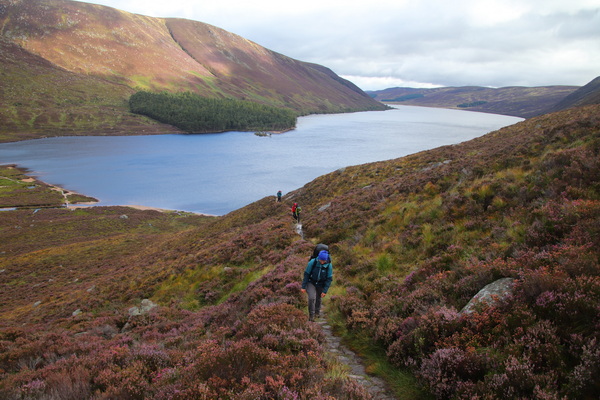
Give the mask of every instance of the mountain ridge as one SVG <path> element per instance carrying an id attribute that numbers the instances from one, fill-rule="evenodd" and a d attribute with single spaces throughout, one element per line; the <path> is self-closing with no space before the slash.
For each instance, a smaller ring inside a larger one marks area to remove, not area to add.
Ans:
<path id="1" fill-rule="evenodd" d="M 197 21 L 173 18 L 156 18 L 130 13 L 104 6 L 66 0 L 49 0 L 13 1 L 1 0 L 0 5 L 0 39 L 4 44 L 0 63 L 6 63 L 6 55 L 25 58 L 20 62 L 25 68 L 20 71 L 4 67 L 0 89 L 5 95 L 0 100 L 0 112 L 8 124 L 0 127 L 0 140 L 18 140 L 20 135 L 31 137 L 52 134 L 114 134 L 150 132 L 173 132 L 178 130 L 130 114 L 126 102 L 128 96 L 138 90 L 192 91 L 207 97 L 232 97 L 292 109 L 299 114 L 343 112 L 365 110 L 385 110 L 385 106 L 375 101 L 355 86 L 325 67 L 292 59 L 220 28 Z M 43 86 L 38 90 L 25 81 L 39 81 L 44 74 L 60 80 L 76 75 L 79 81 L 91 80 L 88 94 L 84 85 L 71 91 L 69 87 Z M 87 98 L 94 96 L 94 91 L 104 93 L 101 100 L 111 113 L 94 115 L 88 106 L 96 105 Z M 36 56 L 50 62 L 43 73 L 30 71 L 27 61 Z M 29 92 L 16 85 L 8 86 L 16 74 L 22 76 Z M 92 121 L 80 118 L 78 114 L 87 114 Z M 35 105 L 45 100 L 45 108 Z M 19 46 L 22 52 L 8 46 Z M 70 120 L 71 115 L 77 116 L 77 121 Z"/>
<path id="2" fill-rule="evenodd" d="M 593 104 L 600 104 L 600 76 L 596 78 L 567 96 L 554 106 L 547 110 L 549 112 L 553 112 L 563 110 L 568 108 L 588 105 Z"/>
<path id="3" fill-rule="evenodd" d="M 494 88 L 475 86 L 466 86 L 462 87 L 447 87 L 428 89 L 398 87 L 366 92 L 379 101 L 409 105 L 458 109 L 507 115 L 528 118 L 546 113 L 561 100 L 580 88 L 573 86 L 513 87 Z"/>

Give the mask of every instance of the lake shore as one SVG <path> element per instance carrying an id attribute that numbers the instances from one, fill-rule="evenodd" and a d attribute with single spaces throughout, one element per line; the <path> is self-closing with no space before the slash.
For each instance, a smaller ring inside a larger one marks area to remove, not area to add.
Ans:
<path id="1" fill-rule="evenodd" d="M 140 205 L 115 205 L 113 206 L 98 206 L 101 207 L 126 207 L 144 211 L 148 210 L 169 213 L 176 213 L 191 214 L 208 217 L 219 217 L 216 215 L 212 215 L 210 214 L 193 212 L 180 210 L 167 209 L 155 207 Z M 68 204 L 66 207 L 68 209 L 79 209 L 91 207 L 95 207 L 95 203 L 76 203 L 72 204 Z"/>
<path id="2" fill-rule="evenodd" d="M 51 184 L 41 180 L 34 176 L 30 175 L 31 170 L 19 166 L 15 164 L 0 165 L 0 167 L 18 171 L 22 175 L 18 181 L 24 183 L 41 187 L 47 188 L 47 190 L 58 192 L 63 196 L 64 201 L 63 205 L 57 204 L 53 206 L 47 205 L 24 204 L 6 207 L 1 207 L 0 210 L 5 211 L 15 210 L 25 208 L 65 208 L 74 210 L 79 209 L 93 207 L 97 206 L 100 202 L 96 199 L 75 191 L 66 189 L 58 185 Z M 169 209 L 140 205 L 114 205 L 101 207 L 127 207 L 139 210 L 149 210 L 168 213 L 169 212 L 191 214 L 209 217 L 216 217 L 216 215 L 186 211 Z M 88 200 L 82 201 L 72 200 L 78 198 Z"/>

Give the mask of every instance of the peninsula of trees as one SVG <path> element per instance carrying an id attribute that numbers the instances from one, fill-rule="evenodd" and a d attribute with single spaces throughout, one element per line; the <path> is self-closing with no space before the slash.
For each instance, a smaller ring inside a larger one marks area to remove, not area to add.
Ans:
<path id="1" fill-rule="evenodd" d="M 296 124 L 297 116 L 295 112 L 288 109 L 269 106 L 253 102 L 234 99 L 223 99 L 207 98 L 190 92 L 178 93 L 153 93 L 142 91 L 131 95 L 129 102 L 130 108 L 133 113 L 144 115 L 160 122 L 172 125 L 189 133 L 200 133 L 230 131 L 239 131 L 260 130 L 279 131 L 294 128 Z"/>

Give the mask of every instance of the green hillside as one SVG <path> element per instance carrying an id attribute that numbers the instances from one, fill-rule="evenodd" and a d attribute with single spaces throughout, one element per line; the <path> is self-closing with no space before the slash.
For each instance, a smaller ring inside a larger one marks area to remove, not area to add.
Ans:
<path id="1" fill-rule="evenodd" d="M 328 323 L 365 357 L 368 372 L 387 378 L 398 399 L 451 398 L 593 399 L 600 390 L 600 313 L 600 106 L 595 105 L 539 116 L 458 145 L 446 146 L 394 160 L 345 168 L 321 177 L 286 195 L 282 204 L 266 198 L 219 218 L 114 207 L 4 210 L 0 224 L 0 398 L 259 399 L 369 399 L 370 395 L 324 352 L 325 340 L 319 325 L 306 321 L 306 301 L 300 290 L 302 272 L 315 243 L 329 244 L 334 264 L 334 283 L 326 299 Z M 481 305 L 469 314 L 459 312 L 480 289 L 499 278 L 514 278 L 514 288 L 496 304 Z M 302 205 L 304 238 L 297 234 L 288 212 L 292 201 Z M 6 197 L 19 185 L 1 184 Z M 134 308 L 153 304 L 158 305 L 146 313 Z"/>
<path id="2" fill-rule="evenodd" d="M 134 90 L 93 76 L 77 74 L 62 69 L 42 58 L 34 55 L 0 37 L 0 118 L 2 122 L 0 129 L 0 142 L 5 142 L 61 135 L 119 135 L 137 133 L 174 133 L 180 131 L 174 127 L 163 125 L 144 117 L 130 113 L 127 100 Z"/>

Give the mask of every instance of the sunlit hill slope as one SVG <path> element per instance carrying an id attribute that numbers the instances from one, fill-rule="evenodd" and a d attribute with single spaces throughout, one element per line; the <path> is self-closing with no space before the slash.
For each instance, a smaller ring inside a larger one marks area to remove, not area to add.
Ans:
<path id="1" fill-rule="evenodd" d="M 325 67 L 292 59 L 217 27 L 191 20 L 147 17 L 97 5 L 65 0 L 0 0 L 0 115 L 3 122 L 0 126 L 0 140 L 5 141 L 48 135 L 87 134 L 160 133 L 173 132 L 174 128 L 160 125 L 129 113 L 126 101 L 137 90 L 163 91 L 191 91 L 209 97 L 233 97 L 293 109 L 300 114 L 385 109 L 350 82 L 343 79 Z"/>
<path id="2" fill-rule="evenodd" d="M 385 376 L 399 398 L 531 398 L 593 399 L 600 389 L 600 312 L 600 106 L 595 105 L 539 116 L 458 145 L 442 147 L 394 160 L 345 168 L 321 177 L 284 196 L 283 204 L 269 197 L 218 218 L 110 207 L 75 210 L 51 209 L 4 211 L 0 220 L 0 398 L 135 398 L 154 399 L 229 398 L 233 399 L 310 398 L 368 399 L 368 393 L 349 378 L 349 372 L 326 355 L 319 325 L 307 321 L 300 280 L 314 243 L 329 243 L 335 267 L 334 283 L 326 300 L 328 322 L 366 357 L 367 371 Z M 498 303 L 478 306 L 471 315 L 459 312 L 480 289 L 500 278 L 511 278 L 515 285 Z M 3 197 L 10 200 L 10 189 L 23 191 L 19 171 L 4 168 Z M 304 239 L 297 234 L 288 212 L 292 201 L 302 204 Z M 52 204 L 57 199 L 39 194 L 22 202 Z M 157 305 L 148 312 L 136 308 L 145 298 Z"/>

